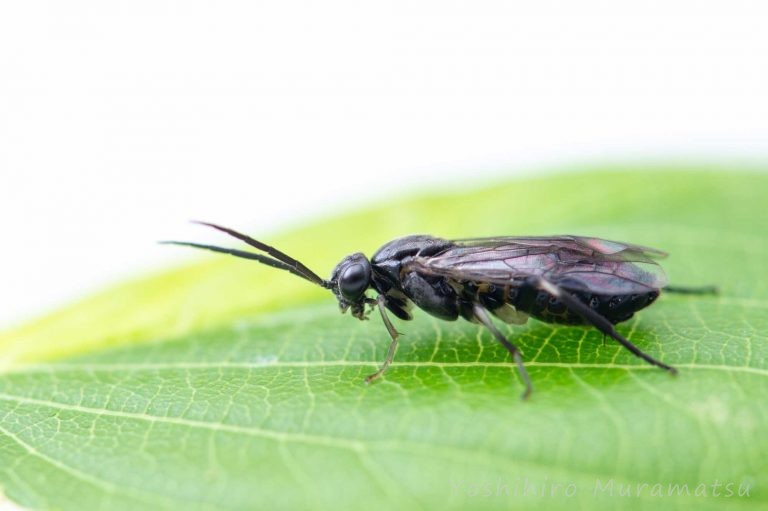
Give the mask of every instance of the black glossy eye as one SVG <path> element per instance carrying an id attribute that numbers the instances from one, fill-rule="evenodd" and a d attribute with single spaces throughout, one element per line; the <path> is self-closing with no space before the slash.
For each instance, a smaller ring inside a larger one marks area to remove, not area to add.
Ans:
<path id="1" fill-rule="evenodd" d="M 370 279 L 370 270 L 364 264 L 353 264 L 345 269 L 339 280 L 339 288 L 341 293 L 347 300 L 356 301 L 368 287 Z"/>

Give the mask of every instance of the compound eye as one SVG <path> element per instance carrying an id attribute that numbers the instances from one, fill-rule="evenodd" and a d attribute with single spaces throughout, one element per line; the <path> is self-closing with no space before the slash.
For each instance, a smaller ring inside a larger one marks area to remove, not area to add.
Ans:
<path id="1" fill-rule="evenodd" d="M 339 288 L 342 295 L 349 301 L 356 301 L 362 295 L 369 285 L 370 277 L 370 270 L 362 264 L 351 264 L 343 273 L 339 281 Z"/>

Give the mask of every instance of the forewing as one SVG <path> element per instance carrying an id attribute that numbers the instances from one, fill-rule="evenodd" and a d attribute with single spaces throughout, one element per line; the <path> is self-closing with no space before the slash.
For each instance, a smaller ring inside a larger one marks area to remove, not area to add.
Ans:
<path id="1" fill-rule="evenodd" d="M 414 258 L 410 264 L 412 268 L 423 273 L 443 276 L 456 280 L 484 281 L 503 284 L 519 282 L 530 276 L 539 276 L 571 288 L 602 294 L 638 293 L 660 288 L 666 284 L 666 276 L 654 259 L 665 257 L 665 253 L 651 248 L 595 238 L 572 236 L 555 236 L 551 237 L 508 237 L 456 240 L 454 246 L 434 256 Z"/>
<path id="2" fill-rule="evenodd" d="M 665 258 L 668 254 L 663 251 L 653 248 L 639 245 L 596 238 L 570 235 L 552 236 L 500 237 L 478 238 L 472 238 L 452 240 L 457 246 L 468 247 L 487 247 L 491 248 L 508 246 L 538 248 L 547 248 L 551 250 L 568 250 L 588 256 L 612 256 L 616 259 L 629 261 L 636 260 L 653 260 Z"/>

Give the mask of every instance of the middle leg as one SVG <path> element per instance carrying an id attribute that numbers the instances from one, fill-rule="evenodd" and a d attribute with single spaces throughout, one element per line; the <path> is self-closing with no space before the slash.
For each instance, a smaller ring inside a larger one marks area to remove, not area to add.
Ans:
<path id="1" fill-rule="evenodd" d="M 524 400 L 528 398 L 532 391 L 532 385 L 530 379 L 524 366 L 520 350 L 503 335 L 493 323 L 486 309 L 477 304 L 473 304 L 473 310 L 474 314 L 478 321 L 491 331 L 494 336 L 509 352 L 517 365 L 518 371 L 525 386 L 525 390 L 521 396 Z"/>

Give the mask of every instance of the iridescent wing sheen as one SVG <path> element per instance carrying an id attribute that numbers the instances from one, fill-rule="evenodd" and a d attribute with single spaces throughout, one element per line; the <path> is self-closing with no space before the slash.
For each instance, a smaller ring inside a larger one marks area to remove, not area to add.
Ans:
<path id="1" fill-rule="evenodd" d="M 655 260 L 667 256 L 664 252 L 652 248 L 596 238 L 573 236 L 553 236 L 549 237 L 503 237 L 454 240 L 453 246 L 435 255 L 423 257 L 416 256 L 408 264 L 408 268 L 427 274 L 442 276 L 459 281 L 475 281 L 511 284 L 519 283 L 531 276 L 539 276 L 570 289 L 587 291 L 598 294 L 621 294 L 640 293 L 662 288 L 667 282 L 666 275 Z"/>
<path id="2" fill-rule="evenodd" d="M 667 257 L 667 253 L 657 249 L 649 247 L 591 237 L 568 235 L 558 235 L 556 236 L 494 237 L 482 238 L 471 238 L 452 240 L 456 245 L 465 246 L 474 246 L 497 247 L 507 245 L 537 247 L 549 247 L 553 249 L 566 248 L 589 255 L 595 253 L 603 255 L 613 255 L 622 254 L 626 258 L 641 256 L 643 259 L 658 259 Z"/>

